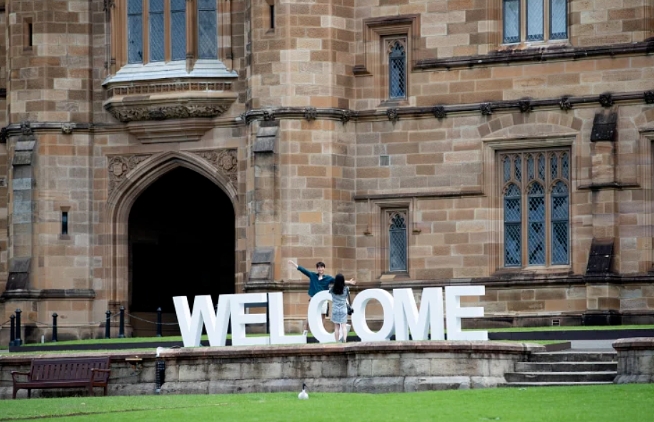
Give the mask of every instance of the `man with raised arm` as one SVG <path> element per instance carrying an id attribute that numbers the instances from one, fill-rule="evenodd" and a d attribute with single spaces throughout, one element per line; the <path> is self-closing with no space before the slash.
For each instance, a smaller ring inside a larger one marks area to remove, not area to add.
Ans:
<path id="1" fill-rule="evenodd" d="M 328 290 L 330 285 L 334 283 L 334 277 L 325 274 L 325 266 L 324 262 L 320 262 L 316 263 L 316 272 L 312 272 L 301 266 L 289 259 L 288 263 L 293 266 L 299 271 L 309 278 L 309 290 L 308 288 L 309 301 L 317 293 L 324 290 Z M 328 302 L 324 302 L 321 309 L 322 321 L 323 319 L 323 326 L 328 312 Z M 308 320 L 305 320 L 305 326 L 303 334 L 305 337 L 308 333 Z M 350 279 L 345 282 L 346 284 L 355 285 L 356 283 L 354 279 Z"/>

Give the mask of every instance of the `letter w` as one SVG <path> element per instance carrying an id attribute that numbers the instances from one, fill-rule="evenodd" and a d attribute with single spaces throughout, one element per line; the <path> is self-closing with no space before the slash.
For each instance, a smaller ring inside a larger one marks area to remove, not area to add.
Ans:
<path id="1" fill-rule="evenodd" d="M 207 295 L 195 296 L 193 313 L 190 312 L 187 298 L 184 296 L 173 297 L 174 304 L 180 329 L 182 336 L 184 347 L 197 347 L 200 345 L 203 322 L 205 324 L 210 346 L 225 346 L 229 319 L 230 315 L 229 300 L 231 295 L 220 295 L 218 299 L 218 305 L 215 314 L 211 296 Z"/>

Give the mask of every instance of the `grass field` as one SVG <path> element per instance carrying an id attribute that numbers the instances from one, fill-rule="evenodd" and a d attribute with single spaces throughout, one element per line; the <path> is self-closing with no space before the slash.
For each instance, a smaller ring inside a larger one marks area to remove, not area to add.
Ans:
<path id="1" fill-rule="evenodd" d="M 55 417 L 60 421 L 143 421 L 256 421 L 313 422 L 342 420 L 347 422 L 376 421 L 416 421 L 479 422 L 489 421 L 534 422 L 563 422 L 572 421 L 605 422 L 637 422 L 651 420 L 654 413 L 654 384 L 636 385 L 622 385 L 515 389 L 511 388 L 410 393 L 376 394 L 321 393 L 309 391 L 309 400 L 297 400 L 297 393 L 242 394 L 228 395 L 184 395 L 112 397 L 82 397 L 72 398 L 3 400 L 0 404 L 0 421 L 29 420 Z"/>
<path id="2" fill-rule="evenodd" d="M 654 329 L 654 325 L 623 325 L 619 326 L 558 326 L 536 327 L 522 327 L 487 329 L 488 332 L 522 332 L 545 331 L 576 331 L 599 330 L 614 330 L 637 329 Z M 126 343 L 136 343 L 149 342 L 156 343 L 164 341 L 168 342 L 173 341 L 182 342 L 181 336 L 168 336 L 166 337 L 142 337 L 122 338 L 96 339 L 61 341 L 55 344 L 60 345 L 75 345 L 96 343 L 101 344 Z M 27 347 L 32 346 L 38 346 L 42 343 L 31 343 L 23 345 Z M 201 340 L 207 340 L 207 336 L 203 335 Z M 44 344 L 52 345 L 56 343 L 49 342 Z M 231 339 L 231 334 L 227 336 Z M 355 335 L 351 332 L 350 335 Z"/>

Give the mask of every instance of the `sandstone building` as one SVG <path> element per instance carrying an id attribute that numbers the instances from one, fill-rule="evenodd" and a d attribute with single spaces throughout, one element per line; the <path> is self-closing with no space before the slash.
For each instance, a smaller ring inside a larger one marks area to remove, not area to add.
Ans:
<path id="1" fill-rule="evenodd" d="M 7 0 L 0 2 L 0 89 L 1 142 L 0 159 L 0 335 L 6 343 L 10 316 L 20 308 L 28 340 L 48 336 L 53 313 L 57 312 L 60 336 L 100 336 L 107 310 L 115 317 L 122 306 L 127 312 L 128 335 L 153 333 L 154 311 L 160 307 L 171 323 L 173 296 L 283 290 L 288 330 L 298 331 L 307 306 L 306 279 L 286 263 L 290 258 L 311 269 L 316 261 L 326 261 L 328 271 L 358 278 L 358 288 L 415 288 L 461 284 L 485 284 L 487 295 L 467 302 L 484 305 L 486 316 L 477 325 L 654 323 L 653 231 L 654 51 L 652 0 Z"/>

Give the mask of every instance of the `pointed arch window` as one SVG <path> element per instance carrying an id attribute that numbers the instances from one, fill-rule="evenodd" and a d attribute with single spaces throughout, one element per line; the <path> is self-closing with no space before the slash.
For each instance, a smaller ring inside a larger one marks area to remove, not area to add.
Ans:
<path id="1" fill-rule="evenodd" d="M 406 98 L 406 79 L 407 71 L 406 48 L 406 39 L 389 39 L 388 44 L 389 82 L 389 97 L 391 100 L 404 99 Z"/>
<path id="2" fill-rule="evenodd" d="M 570 245 L 569 150 L 556 151 L 535 151 L 500 154 L 504 226 L 503 234 L 504 248 L 503 258 L 505 267 L 570 265 Z"/>
<path id="3" fill-rule="evenodd" d="M 388 270 L 391 272 L 406 272 L 408 267 L 407 264 L 407 212 L 403 210 L 401 211 L 393 211 L 389 212 L 388 219 L 388 260 L 389 266 Z"/>

